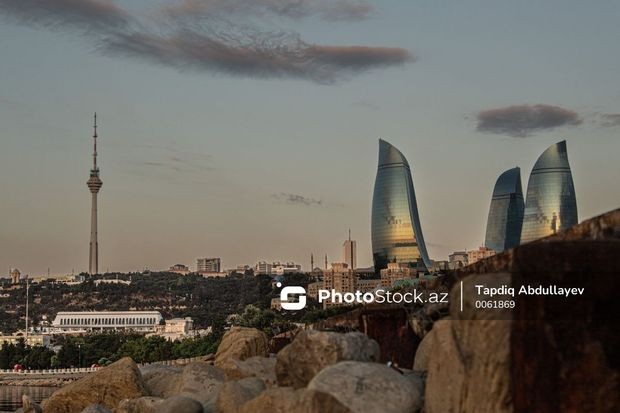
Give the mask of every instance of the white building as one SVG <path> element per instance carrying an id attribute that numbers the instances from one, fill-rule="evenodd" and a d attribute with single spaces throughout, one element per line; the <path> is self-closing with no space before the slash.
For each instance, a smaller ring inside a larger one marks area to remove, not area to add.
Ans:
<path id="1" fill-rule="evenodd" d="M 226 277 L 230 274 L 227 272 L 200 272 L 200 273 L 203 277 L 204 278 L 217 278 Z"/>
<path id="2" fill-rule="evenodd" d="M 272 266 L 271 264 L 264 261 L 260 261 L 255 265 L 254 274 L 255 275 L 271 275 L 272 273 Z"/>
<path id="3" fill-rule="evenodd" d="M 201 273 L 205 272 L 206 273 L 217 273 L 221 272 L 221 259 L 216 257 L 217 258 L 197 258 L 197 272 Z"/>
<path id="4" fill-rule="evenodd" d="M 302 266 L 293 262 L 282 263 L 278 262 L 274 262 L 271 266 L 271 275 L 281 275 L 297 273 L 301 273 L 302 269 Z"/>
<path id="5" fill-rule="evenodd" d="M 114 279 L 99 279 L 94 281 L 95 286 L 97 287 L 101 284 L 114 284 L 131 285 L 131 280 L 127 280 L 119 279 L 118 277 Z"/>
<path id="6" fill-rule="evenodd" d="M 175 318 L 168 320 L 166 320 L 164 325 L 158 325 L 154 333 L 147 334 L 147 336 L 154 335 L 161 336 L 172 341 L 194 335 L 194 328 L 193 319 L 189 317 L 184 318 Z"/>
<path id="7" fill-rule="evenodd" d="M 161 313 L 157 311 L 92 311 L 88 312 L 59 312 L 53 321 L 50 332 L 55 333 L 75 333 L 95 331 L 118 330 L 128 330 L 140 332 L 155 332 L 163 319 Z"/>

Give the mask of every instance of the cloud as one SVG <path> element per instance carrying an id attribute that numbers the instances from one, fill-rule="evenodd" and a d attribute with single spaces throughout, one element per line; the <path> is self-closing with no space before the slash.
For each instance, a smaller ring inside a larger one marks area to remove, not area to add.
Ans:
<path id="1" fill-rule="evenodd" d="M 373 6 L 365 1 L 357 0 L 181 0 L 171 5 L 164 6 L 164 12 L 172 17 L 186 19 L 199 19 L 205 16 L 210 16 L 215 14 L 257 16 L 274 15 L 298 20 L 304 18 L 315 16 L 328 21 L 356 21 L 368 18 L 374 10 Z"/>
<path id="2" fill-rule="evenodd" d="M 248 16 L 277 15 L 298 19 L 314 16 L 327 20 L 359 20 L 367 17 L 373 7 L 361 0 L 183 0 L 169 6 L 156 17 L 146 14 L 132 14 L 108 0 L 0 0 L 0 15 L 34 27 L 85 34 L 95 42 L 96 50 L 108 55 L 134 58 L 185 71 L 216 73 L 234 76 L 269 79 L 287 78 L 307 80 L 324 84 L 329 84 L 369 70 L 406 64 L 415 60 L 413 55 L 405 49 L 393 47 L 374 47 L 362 45 L 320 45 L 305 41 L 296 33 L 261 28 Z"/>
<path id="3" fill-rule="evenodd" d="M 126 28 L 130 23 L 132 19 L 129 14 L 109 0 L 0 0 L 0 13 L 13 18 L 23 24 L 55 30 L 63 30 L 67 28 L 77 29 L 86 33 L 117 31 Z"/>
<path id="4" fill-rule="evenodd" d="M 281 192 L 282 193 L 272 194 L 272 198 L 294 205 L 311 206 L 322 206 L 324 201 L 318 200 L 300 195 L 296 194 Z"/>
<path id="5" fill-rule="evenodd" d="M 607 127 L 615 127 L 620 126 L 620 113 L 602 113 L 604 114 L 599 114 L 600 121 L 598 122 L 600 126 Z"/>
<path id="6" fill-rule="evenodd" d="M 534 105 L 518 105 L 482 111 L 477 114 L 477 130 L 481 132 L 503 134 L 514 137 L 527 137 L 536 132 L 544 130 L 550 130 L 558 127 L 578 125 L 582 123 L 582 120 L 577 113 L 557 106 L 541 104 Z"/>
<path id="7" fill-rule="evenodd" d="M 214 32 L 210 33 L 199 33 L 188 29 L 168 36 L 163 36 L 141 33 L 121 34 L 105 41 L 102 47 L 104 53 L 137 58 L 183 70 L 206 71 L 237 76 L 260 78 L 293 78 L 310 80 L 319 83 L 332 83 L 350 75 L 376 68 L 406 63 L 414 58 L 406 50 L 397 48 L 357 46 L 324 46 L 307 44 L 296 35 L 283 33 L 246 33 L 241 37 Z"/>

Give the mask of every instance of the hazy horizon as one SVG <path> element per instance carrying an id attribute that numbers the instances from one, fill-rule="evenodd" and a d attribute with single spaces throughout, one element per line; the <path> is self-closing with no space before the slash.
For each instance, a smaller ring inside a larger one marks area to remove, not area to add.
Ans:
<path id="1" fill-rule="evenodd" d="M 99 118 L 98 160 L 103 186 L 99 194 L 99 272 L 162 270 L 180 262 L 194 268 L 198 257 L 218 256 L 224 269 L 263 260 L 295 261 L 308 270 L 312 252 L 317 265 L 341 260 L 342 245 L 350 228 L 358 246 L 358 267 L 371 266 L 370 217 L 379 138 L 389 141 L 407 157 L 412 171 L 422 229 L 431 259 L 446 259 L 449 252 L 482 246 L 494 181 L 505 170 L 519 165 L 525 195 L 529 174 L 538 156 L 551 144 L 566 139 L 581 221 L 619 207 L 620 145 L 620 56 L 615 52 L 620 4 L 612 2 L 590 3 L 556 1 L 500 4 L 486 1 L 469 1 L 451 5 L 392 1 L 307 0 L 303 2 L 250 0 L 128 1 L 85 0 L 83 9 L 73 9 L 69 0 L 59 0 L 44 12 L 34 0 L 0 1 L 0 65 L 1 183 L 0 272 L 13 266 L 30 275 L 79 273 L 88 269 L 90 194 L 86 186 L 91 160 L 93 111 Z"/>

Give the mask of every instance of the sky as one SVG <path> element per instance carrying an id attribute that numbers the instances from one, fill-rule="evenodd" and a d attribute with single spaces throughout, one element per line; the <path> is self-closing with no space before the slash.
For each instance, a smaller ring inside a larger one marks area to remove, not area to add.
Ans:
<path id="1" fill-rule="evenodd" d="M 620 81 L 619 1 L 527 1 L 205 0 L 0 0 L 0 272 L 13 266 L 30 275 L 75 273 L 88 270 L 90 195 L 86 186 L 91 160 L 93 111 L 99 119 L 99 163 L 103 185 L 99 197 L 99 249 L 101 271 L 161 270 L 180 262 L 194 267 L 196 257 L 220 256 L 225 269 L 264 260 L 296 261 L 308 269 L 312 252 L 316 262 L 341 260 L 342 244 L 350 229 L 358 244 L 358 266 L 371 266 L 370 219 L 379 137 L 403 151 L 411 166 L 423 233 L 431 259 L 444 259 L 453 251 L 481 246 L 494 182 L 505 169 L 520 166 L 525 193 L 529 173 L 538 156 L 550 145 L 566 138 L 577 198 L 580 221 L 620 207 Z"/>

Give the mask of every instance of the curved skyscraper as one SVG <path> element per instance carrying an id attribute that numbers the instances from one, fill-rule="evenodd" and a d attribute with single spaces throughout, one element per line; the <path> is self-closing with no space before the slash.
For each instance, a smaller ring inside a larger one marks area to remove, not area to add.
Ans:
<path id="1" fill-rule="evenodd" d="M 520 168 L 517 167 L 506 171 L 499 176 L 494 187 L 486 228 L 485 247 L 495 250 L 497 253 L 519 245 L 524 213 L 524 204 L 520 172 Z"/>
<path id="2" fill-rule="evenodd" d="M 387 267 L 388 262 L 406 263 L 412 267 L 429 268 L 430 264 L 421 229 L 410 168 L 406 159 L 400 151 L 386 141 L 379 139 L 379 160 L 373 195 L 371 227 L 373 257 L 376 271 Z"/>
<path id="3" fill-rule="evenodd" d="M 566 229 L 578 223 L 576 198 L 572 176 L 568 160 L 566 145 L 566 141 L 562 141 L 549 147 L 538 159 L 531 173 L 528 184 L 523 224 L 521 236 L 521 243 L 526 243 Z"/>

